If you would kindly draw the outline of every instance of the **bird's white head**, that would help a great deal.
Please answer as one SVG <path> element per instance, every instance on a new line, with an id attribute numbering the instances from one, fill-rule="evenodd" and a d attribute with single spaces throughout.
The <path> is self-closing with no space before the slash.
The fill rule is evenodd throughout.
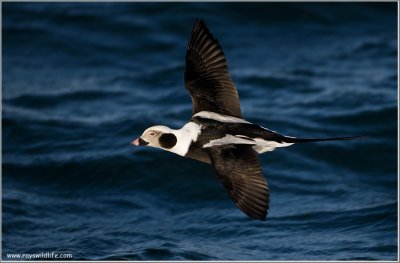
<path id="1" fill-rule="evenodd" d="M 175 134 L 174 135 L 174 130 L 168 127 L 164 126 L 152 126 L 144 131 L 142 135 L 130 143 L 136 146 L 149 146 L 163 149 L 168 150 L 174 147 L 177 143 L 177 138 Z"/>

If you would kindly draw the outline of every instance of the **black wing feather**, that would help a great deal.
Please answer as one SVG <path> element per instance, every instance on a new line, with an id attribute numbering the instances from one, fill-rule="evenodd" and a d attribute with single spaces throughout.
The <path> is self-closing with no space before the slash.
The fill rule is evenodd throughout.
<path id="1" fill-rule="evenodd" d="M 185 81 L 185 85 L 192 98 L 193 108 L 193 115 L 201 111 L 209 111 L 221 114 L 233 116 L 241 118 L 241 113 L 238 93 L 229 73 L 226 60 L 222 49 L 220 45 L 207 28 L 203 20 L 198 20 L 195 24 L 190 36 L 186 56 Z"/>
<path id="2" fill-rule="evenodd" d="M 248 216 L 256 219 L 265 220 L 268 208 L 269 208 L 269 189 L 266 181 L 263 175 L 262 170 L 255 151 L 248 145 L 226 145 L 222 146 L 210 147 L 209 152 L 212 165 L 217 176 L 220 181 L 228 191 L 230 197 L 241 210 Z"/>

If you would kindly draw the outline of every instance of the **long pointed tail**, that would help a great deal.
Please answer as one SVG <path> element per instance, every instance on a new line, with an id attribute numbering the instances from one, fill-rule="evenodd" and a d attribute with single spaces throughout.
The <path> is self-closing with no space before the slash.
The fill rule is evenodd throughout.
<path id="1" fill-rule="evenodd" d="M 365 136 L 359 136 L 341 137 L 322 138 L 300 138 L 290 137 L 284 136 L 284 141 L 288 143 L 297 143 L 310 142 L 329 141 L 345 140 L 349 140 L 360 139 L 365 138 Z"/>

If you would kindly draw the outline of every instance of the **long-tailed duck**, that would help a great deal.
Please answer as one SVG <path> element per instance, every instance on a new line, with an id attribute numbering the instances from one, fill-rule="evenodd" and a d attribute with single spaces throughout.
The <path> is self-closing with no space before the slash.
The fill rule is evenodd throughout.
<path id="1" fill-rule="evenodd" d="M 227 63 L 220 45 L 207 28 L 203 20 L 197 20 L 190 36 L 186 54 L 185 85 L 192 98 L 193 112 L 191 120 L 181 128 L 176 130 L 165 126 L 154 126 L 146 129 L 140 137 L 131 143 L 137 146 L 149 146 L 163 149 L 176 154 L 211 164 L 219 180 L 228 191 L 230 197 L 245 214 L 252 218 L 265 220 L 269 204 L 269 189 L 261 168 L 257 155 L 266 152 L 272 151 L 277 147 L 286 147 L 296 143 L 353 139 L 357 137 L 345 137 L 314 139 L 308 139 L 285 136 L 244 120 L 241 113 L 238 93 L 228 71 Z"/>

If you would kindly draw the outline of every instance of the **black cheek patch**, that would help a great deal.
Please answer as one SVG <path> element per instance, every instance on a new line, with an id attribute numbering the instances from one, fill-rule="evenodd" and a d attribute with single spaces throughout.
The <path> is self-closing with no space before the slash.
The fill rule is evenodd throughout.
<path id="1" fill-rule="evenodd" d="M 177 142 L 177 139 L 175 135 L 171 133 L 166 133 L 168 134 L 162 134 L 159 139 L 159 143 L 161 147 L 169 149 L 175 146 Z"/>

